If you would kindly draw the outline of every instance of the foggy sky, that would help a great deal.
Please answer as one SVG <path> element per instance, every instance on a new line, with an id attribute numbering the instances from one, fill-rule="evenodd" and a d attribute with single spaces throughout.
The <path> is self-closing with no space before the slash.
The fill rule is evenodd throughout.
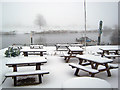
<path id="1" fill-rule="evenodd" d="M 47 23 L 47 26 L 52 27 L 56 26 L 65 27 L 66 29 L 71 28 L 78 30 L 84 30 L 84 9 L 83 2 L 37 2 L 39 3 L 33 2 L 5 2 L 3 3 L 2 4 L 2 27 L 3 25 L 2 31 L 12 31 L 14 30 L 18 32 L 30 32 L 31 30 L 34 31 L 39 31 L 39 27 L 34 23 L 37 15 L 40 14 L 44 17 Z M 87 2 L 87 29 L 93 30 L 94 29 L 98 29 L 98 24 L 100 20 L 102 20 L 105 27 L 106 26 L 112 28 L 116 25 L 118 25 L 118 3 L 116 2 Z"/>

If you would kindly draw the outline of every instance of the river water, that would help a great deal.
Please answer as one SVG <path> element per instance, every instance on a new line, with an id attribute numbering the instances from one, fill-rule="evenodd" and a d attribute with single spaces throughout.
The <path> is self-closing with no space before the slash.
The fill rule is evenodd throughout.
<path id="1" fill-rule="evenodd" d="M 50 33 L 48 34 L 35 34 L 31 37 L 33 37 L 33 44 L 38 44 L 51 45 L 55 45 L 57 43 L 76 43 L 76 38 L 79 38 L 83 36 L 85 34 L 81 33 Z M 30 34 L 17 34 L 15 35 L 2 35 L 2 47 L 0 48 L 4 48 L 14 44 L 23 45 L 29 45 L 30 43 L 31 38 Z M 111 43 L 110 36 L 111 38 L 112 32 L 110 32 L 106 34 L 103 33 L 101 38 L 101 42 L 107 44 L 107 43 Z M 98 38 L 98 33 L 94 32 L 90 33 L 87 33 L 86 36 L 94 40 L 97 40 Z"/>

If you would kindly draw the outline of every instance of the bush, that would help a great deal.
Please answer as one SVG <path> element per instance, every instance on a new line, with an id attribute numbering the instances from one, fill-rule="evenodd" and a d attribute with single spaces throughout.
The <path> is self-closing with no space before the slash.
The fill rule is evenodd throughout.
<path id="1" fill-rule="evenodd" d="M 5 51 L 6 58 L 7 57 L 15 57 L 20 55 L 20 48 L 17 48 L 9 47 L 8 50 Z"/>

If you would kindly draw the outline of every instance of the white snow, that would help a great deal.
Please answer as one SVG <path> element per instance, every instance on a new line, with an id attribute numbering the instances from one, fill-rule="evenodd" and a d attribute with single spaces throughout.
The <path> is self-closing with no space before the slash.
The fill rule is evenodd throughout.
<path id="1" fill-rule="evenodd" d="M 47 59 L 47 63 L 41 66 L 41 70 L 46 70 L 50 72 L 50 74 L 44 76 L 42 84 L 26 86 L 20 86 L 20 88 L 62 88 L 62 86 L 64 82 L 69 80 L 73 78 L 77 78 L 77 76 L 74 76 L 74 74 L 75 70 L 70 67 L 69 64 L 70 63 L 65 63 L 64 58 L 65 57 L 60 57 L 62 54 L 66 52 L 67 51 L 56 51 L 56 50 L 55 46 L 47 46 L 49 47 L 44 47 L 45 50 L 47 50 L 47 54 L 45 56 Z M 21 55 L 17 57 L 11 57 L 9 58 L 5 57 L 4 53 L 6 49 L 7 48 L 0 50 L 0 55 L 2 59 L 1 60 L 2 63 L 0 63 L 2 67 L 1 69 L 0 67 L 0 71 L 2 71 L 2 75 L 1 73 L 0 75 L 2 78 L 0 82 L 2 82 L 5 77 L 5 74 L 13 71 L 13 68 L 11 67 L 7 67 L 6 64 L 8 61 L 8 59 L 12 59 L 14 63 L 15 58 L 24 58 L 24 57 L 21 52 Z M 95 77 L 101 79 L 105 80 L 110 84 L 112 88 L 118 88 L 118 69 L 112 69 L 111 72 L 112 76 L 110 77 L 107 76 L 106 72 L 102 72 L 96 75 Z M 97 52 L 98 51 L 100 47 L 105 47 L 103 46 L 88 46 L 90 47 L 86 47 L 86 52 L 85 50 L 83 54 L 98 55 Z M 7 78 L 5 82 L 3 83 L 2 88 L 16 88 L 13 84 L 13 80 L 11 78 Z M 18 67 L 18 71 L 22 71 L 35 70 L 35 66 L 27 66 L 23 67 Z M 69 62 L 72 63 L 78 64 L 78 62 L 79 62 L 77 58 L 71 58 Z M 80 75 L 86 77 L 88 77 L 89 76 L 87 72 L 81 71 L 80 70 Z M 27 57 L 36 57 L 34 58 L 41 57 L 38 55 L 30 55 Z M 115 64 L 119 64 L 118 60 L 116 59 L 112 61 Z M 17 88 L 19 88 L 18 86 Z"/>
<path id="2" fill-rule="evenodd" d="M 76 77 L 78 78 L 73 78 L 63 83 L 63 88 L 111 88 L 111 86 L 107 81 L 102 79 L 91 77 Z M 113 89 L 109 89 L 111 90 Z M 92 82 L 92 83 L 91 84 L 91 82 Z"/>

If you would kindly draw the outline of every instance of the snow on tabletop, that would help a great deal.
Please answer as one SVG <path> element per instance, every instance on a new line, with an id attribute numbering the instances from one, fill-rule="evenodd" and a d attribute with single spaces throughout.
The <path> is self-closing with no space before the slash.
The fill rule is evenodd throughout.
<path id="1" fill-rule="evenodd" d="M 114 60 L 110 59 L 99 56 L 91 55 L 88 54 L 84 55 L 78 55 L 75 57 L 79 58 L 91 61 L 99 63 L 108 63 L 113 61 Z"/>
<path id="2" fill-rule="evenodd" d="M 45 57 L 20 57 L 22 58 L 17 58 L 13 60 L 9 59 L 11 60 L 7 60 L 9 61 L 5 64 L 21 64 L 24 63 L 22 64 L 27 63 L 40 63 L 44 62 L 42 63 L 47 62 L 47 58 L 46 60 Z"/>
<path id="3" fill-rule="evenodd" d="M 83 51 L 83 49 L 79 47 L 67 47 L 72 51 Z"/>

